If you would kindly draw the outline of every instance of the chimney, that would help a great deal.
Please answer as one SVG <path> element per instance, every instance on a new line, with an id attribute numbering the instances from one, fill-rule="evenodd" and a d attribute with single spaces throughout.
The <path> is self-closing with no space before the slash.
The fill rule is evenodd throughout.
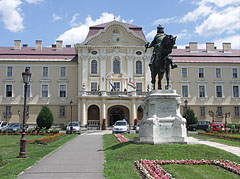
<path id="1" fill-rule="evenodd" d="M 35 43 L 35 50 L 38 51 L 42 51 L 42 40 L 36 40 Z"/>
<path id="2" fill-rule="evenodd" d="M 14 40 L 14 50 L 21 50 L 21 40 Z"/>
<path id="3" fill-rule="evenodd" d="M 56 50 L 63 50 L 63 41 L 61 40 L 57 40 L 56 43 Z"/>
<path id="4" fill-rule="evenodd" d="M 206 45 L 206 51 L 209 52 L 214 52 L 215 50 L 214 43 L 212 42 L 207 42 Z"/>
<path id="5" fill-rule="evenodd" d="M 190 52 L 197 52 L 198 51 L 198 47 L 197 42 L 189 42 L 189 46 Z"/>
<path id="6" fill-rule="evenodd" d="M 226 53 L 231 53 L 231 43 L 223 43 L 223 52 Z"/>

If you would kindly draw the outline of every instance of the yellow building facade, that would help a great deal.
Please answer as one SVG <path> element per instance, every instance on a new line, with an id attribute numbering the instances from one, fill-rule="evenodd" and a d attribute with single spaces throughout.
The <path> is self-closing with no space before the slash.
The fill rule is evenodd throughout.
<path id="1" fill-rule="evenodd" d="M 107 126 L 112 126 L 116 120 L 125 118 L 133 127 L 134 119 L 141 119 L 143 114 L 141 103 L 143 99 L 151 89 L 151 82 L 150 71 L 148 66 L 152 52 L 152 48 L 145 52 L 145 44 L 147 43 L 141 27 L 123 23 L 116 21 L 106 23 L 94 26 L 89 28 L 89 32 L 84 42 L 80 44 L 76 43 L 73 49 L 71 46 L 62 47 L 62 41 L 58 41 L 51 47 L 42 47 L 42 42 L 37 39 L 35 47 L 29 47 L 18 40 L 14 41 L 14 47 L 0 47 L 0 111 L 1 121 L 6 120 L 10 123 L 15 122 L 21 122 L 22 118 L 23 104 L 23 83 L 21 74 L 27 66 L 32 74 L 32 78 L 28 91 L 28 111 L 27 124 L 32 125 L 36 125 L 36 118 L 42 106 L 47 105 L 53 113 L 54 117 L 54 125 L 65 124 L 70 121 L 70 101 L 74 101 L 73 110 L 73 120 L 80 122 L 82 126 L 86 126 L 94 128 L 100 128 L 103 121 L 105 118 Z M 196 42 L 190 42 L 188 47 L 181 49 L 174 48 L 171 55 L 178 68 L 171 71 L 171 80 L 170 82 L 172 89 L 176 89 L 178 94 L 182 96 L 182 111 L 185 106 L 193 109 L 199 120 L 215 120 L 225 122 L 224 114 L 230 111 L 231 115 L 227 120 L 228 123 L 236 123 L 240 122 L 240 116 L 239 112 L 240 104 L 240 50 L 233 50 L 230 43 L 223 43 L 223 49 L 216 49 L 213 43 L 206 43 L 206 49 L 198 49 Z M 208 115 L 208 111 L 212 111 L 215 113 L 214 118 Z M 163 86 L 167 82 L 163 80 Z M 136 86 L 135 90 L 132 86 Z"/>

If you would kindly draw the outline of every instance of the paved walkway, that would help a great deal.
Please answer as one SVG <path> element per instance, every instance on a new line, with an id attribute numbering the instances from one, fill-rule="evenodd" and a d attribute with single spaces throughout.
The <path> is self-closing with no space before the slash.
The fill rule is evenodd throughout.
<path id="1" fill-rule="evenodd" d="M 208 141 L 204 140 L 197 139 L 192 137 L 189 137 L 187 138 L 188 144 L 203 144 L 213 147 L 221 149 L 234 154 L 240 157 L 240 147 L 236 147 L 223 144 L 222 144 L 215 142 Z"/>
<path id="2" fill-rule="evenodd" d="M 91 132 L 80 135 L 75 138 L 71 141 L 67 143 L 63 146 L 50 155 L 43 159 L 38 163 L 34 166 L 25 171 L 22 175 L 19 176 L 19 179 L 56 179 L 54 178 L 61 179 L 103 179 L 104 155 L 103 150 L 102 139 L 102 135 L 112 131 L 102 131 L 98 132 Z"/>

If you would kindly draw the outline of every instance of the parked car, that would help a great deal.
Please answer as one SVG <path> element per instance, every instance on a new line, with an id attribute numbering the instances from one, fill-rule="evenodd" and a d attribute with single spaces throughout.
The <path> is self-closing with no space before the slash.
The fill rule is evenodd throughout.
<path id="1" fill-rule="evenodd" d="M 224 131 L 225 130 L 224 125 L 222 122 L 212 122 L 212 123 L 211 127 L 212 131 Z"/>
<path id="2" fill-rule="evenodd" d="M 9 124 L 6 130 L 6 132 L 15 132 L 23 130 L 22 129 L 22 124 L 18 123 L 12 123 L 10 124 Z"/>
<path id="3" fill-rule="evenodd" d="M 139 121 L 136 125 L 136 133 L 139 133 Z"/>
<path id="4" fill-rule="evenodd" d="M 0 132 L 5 131 L 8 126 L 8 123 L 5 121 L 0 121 Z"/>
<path id="5" fill-rule="evenodd" d="M 112 133 L 130 133 L 129 125 L 128 125 L 126 120 L 119 120 L 118 122 L 117 120 L 113 126 Z"/>
<path id="6" fill-rule="evenodd" d="M 66 134 L 70 134 L 71 132 L 71 125 L 72 127 L 72 133 L 82 134 L 81 133 L 81 128 L 79 123 L 77 122 L 72 122 L 72 126 L 70 121 L 67 125 L 66 132 Z"/>
<path id="7" fill-rule="evenodd" d="M 211 122 L 207 121 L 198 121 L 198 123 L 189 125 L 188 128 L 188 130 L 197 131 L 195 130 L 201 129 L 206 131 L 208 128 L 209 127 L 211 126 Z"/>

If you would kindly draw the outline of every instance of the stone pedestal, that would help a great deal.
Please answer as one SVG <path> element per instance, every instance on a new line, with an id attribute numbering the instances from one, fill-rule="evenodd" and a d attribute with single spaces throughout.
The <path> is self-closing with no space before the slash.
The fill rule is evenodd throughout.
<path id="1" fill-rule="evenodd" d="M 179 108 L 180 100 L 180 96 L 176 92 L 176 90 L 152 90 L 143 101 L 144 114 L 143 118 L 140 123 L 139 137 L 135 137 L 134 140 L 135 143 L 146 144 L 153 144 L 174 143 L 187 143 L 186 119 L 181 116 L 180 111 L 180 106 Z"/>

